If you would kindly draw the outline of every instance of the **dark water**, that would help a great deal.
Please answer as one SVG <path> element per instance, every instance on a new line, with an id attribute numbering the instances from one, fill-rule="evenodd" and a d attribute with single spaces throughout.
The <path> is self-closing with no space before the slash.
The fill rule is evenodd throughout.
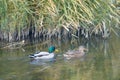
<path id="1" fill-rule="evenodd" d="M 120 38 L 117 38 L 113 36 L 114 37 L 110 37 L 110 39 L 106 40 L 95 39 L 91 39 L 91 41 L 83 40 L 72 40 L 71 42 L 67 41 L 59 42 L 60 41 L 50 42 L 38 43 L 30 46 L 30 45 L 23 47 L 23 49 L 12 50 L 8 50 L 4 49 L 0 50 L 0 80 L 120 80 Z M 55 61 L 48 61 L 30 60 L 28 57 L 28 55 L 38 50 L 42 50 L 46 51 L 48 47 L 50 44 L 54 44 L 59 50 Z M 76 48 L 80 45 L 83 45 L 87 47 L 89 50 L 84 57 L 79 59 L 65 60 L 62 55 L 63 54 L 67 51 L 67 50 Z"/>

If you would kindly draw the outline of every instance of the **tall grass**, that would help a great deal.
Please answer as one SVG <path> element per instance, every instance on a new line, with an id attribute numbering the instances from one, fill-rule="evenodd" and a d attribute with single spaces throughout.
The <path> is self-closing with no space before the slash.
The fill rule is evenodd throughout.
<path id="1" fill-rule="evenodd" d="M 75 30 L 82 26 L 83 27 L 88 30 L 92 27 L 93 28 L 91 32 L 90 30 L 90 33 L 95 32 L 93 33 L 98 33 L 98 31 L 103 31 L 104 35 L 105 33 L 105 31 L 112 31 L 116 33 L 115 28 L 120 29 L 120 25 L 119 27 L 120 21 L 120 11 L 119 7 L 120 1 L 116 0 L 75 0 L 30 0 L 1 0 L 0 3 L 0 29 L 4 31 L 14 32 L 17 28 L 19 30 L 33 26 L 38 30 L 42 27 L 49 29 L 64 27 L 67 31 L 69 31 L 69 27 L 72 26 L 72 29 Z"/>

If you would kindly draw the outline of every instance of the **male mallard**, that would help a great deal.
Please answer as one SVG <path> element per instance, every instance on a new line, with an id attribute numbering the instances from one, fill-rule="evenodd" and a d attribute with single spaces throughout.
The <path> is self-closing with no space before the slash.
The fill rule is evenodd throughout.
<path id="1" fill-rule="evenodd" d="M 88 51 L 88 49 L 87 49 L 83 46 L 79 46 L 79 49 L 77 50 L 70 50 L 64 54 L 63 55 L 66 59 L 77 58 L 81 57 L 85 55 L 85 51 Z"/>
<path id="2" fill-rule="evenodd" d="M 38 52 L 34 54 L 29 55 L 30 58 L 37 59 L 50 59 L 54 58 L 55 54 L 53 53 L 55 50 L 55 46 L 50 46 L 48 50 L 48 52 L 43 52 L 45 51 L 41 52 Z"/>

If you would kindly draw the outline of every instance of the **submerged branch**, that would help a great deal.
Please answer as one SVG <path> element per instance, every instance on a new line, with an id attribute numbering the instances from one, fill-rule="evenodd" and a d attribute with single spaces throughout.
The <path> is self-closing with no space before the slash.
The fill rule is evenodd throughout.
<path id="1" fill-rule="evenodd" d="M 24 40 L 20 42 L 15 42 L 9 43 L 4 47 L 1 49 L 16 49 L 21 48 L 24 44 L 25 41 Z"/>

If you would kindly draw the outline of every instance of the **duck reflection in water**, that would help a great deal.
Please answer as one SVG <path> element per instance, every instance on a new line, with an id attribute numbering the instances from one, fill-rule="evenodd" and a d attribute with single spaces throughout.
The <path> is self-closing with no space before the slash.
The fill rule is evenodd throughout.
<path id="1" fill-rule="evenodd" d="M 43 65 L 43 66 L 51 64 L 55 62 L 55 59 L 53 58 L 51 59 L 47 59 L 43 60 L 39 59 L 31 59 L 30 64 L 37 65 Z"/>

